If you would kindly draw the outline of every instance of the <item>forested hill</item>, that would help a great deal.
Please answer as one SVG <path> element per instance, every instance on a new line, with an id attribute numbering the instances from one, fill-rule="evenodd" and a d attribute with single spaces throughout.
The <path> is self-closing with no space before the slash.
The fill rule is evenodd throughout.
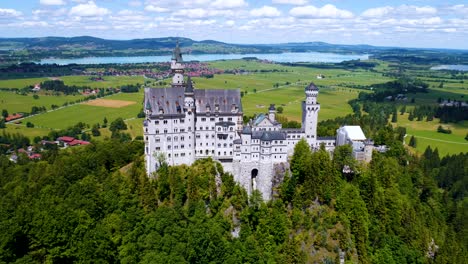
<path id="1" fill-rule="evenodd" d="M 8 65 L 24 61 L 33 61 L 51 57 L 62 58 L 72 58 L 114 56 L 170 55 L 177 39 L 184 53 L 199 54 L 232 54 L 261 53 L 304 52 L 328 52 L 350 54 L 371 54 L 373 58 L 395 62 L 409 62 L 421 64 L 468 64 L 468 50 L 429 49 L 415 48 L 382 47 L 367 45 L 353 45 L 331 44 L 323 42 L 315 42 L 268 44 L 233 44 L 210 40 L 196 41 L 188 38 L 172 37 L 123 40 L 110 40 L 87 36 L 78 37 L 53 37 L 31 38 L 0 38 L 0 64 Z"/>
<path id="2" fill-rule="evenodd" d="M 260 193 L 256 192 L 250 197 L 234 181 L 231 175 L 223 173 L 221 165 L 209 160 L 200 160 L 191 166 L 162 167 L 152 179 L 146 176 L 142 157 L 143 143 L 138 141 L 124 142 L 113 139 L 59 152 L 53 149 L 43 153 L 43 161 L 31 161 L 26 157 L 20 157 L 17 164 L 10 162 L 6 156 L 0 156 L 0 263 L 271 263 L 339 263 L 340 254 L 349 263 L 466 263 L 468 242 L 466 213 L 468 209 L 467 191 L 468 155 L 462 154 L 440 158 L 436 150 L 428 149 L 422 157 L 414 157 L 398 148 L 385 154 L 376 153 L 369 166 L 361 166 L 351 159 L 349 147 L 338 147 L 333 158 L 323 149 L 312 154 L 304 140 L 298 143 L 291 161 L 292 172 L 275 190 L 275 199 L 267 203 L 262 201 Z M 348 163 L 355 173 L 343 174 L 341 168 Z M 386 135 L 389 142 L 393 141 L 393 131 L 388 126 Z"/>

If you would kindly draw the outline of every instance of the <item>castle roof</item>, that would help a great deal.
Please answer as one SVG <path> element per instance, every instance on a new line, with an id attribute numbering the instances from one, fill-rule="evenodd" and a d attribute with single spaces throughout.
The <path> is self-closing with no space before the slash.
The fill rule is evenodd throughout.
<path id="1" fill-rule="evenodd" d="M 360 126 L 344 126 L 339 129 L 343 129 L 346 132 L 347 136 L 350 140 L 366 140 L 366 138 Z"/>
<path id="2" fill-rule="evenodd" d="M 282 140 L 286 140 L 286 134 L 282 132 L 278 131 L 254 131 L 252 135 L 252 139 L 259 139 L 263 141 Z"/>
<path id="3" fill-rule="evenodd" d="M 269 110 L 271 111 L 276 110 L 275 105 L 276 104 L 270 104 Z"/>
<path id="4" fill-rule="evenodd" d="M 168 115 L 183 114 L 183 108 L 185 98 L 184 93 L 184 87 L 173 87 L 169 88 L 145 88 L 145 97 L 147 100 L 147 110 L 150 105 L 153 115 L 159 115 L 161 110 L 163 115 Z"/>
<path id="5" fill-rule="evenodd" d="M 241 98 L 239 89 L 232 90 L 220 89 L 195 89 L 194 93 L 196 108 L 197 113 L 233 113 L 233 107 L 237 107 L 236 112 L 242 112 Z"/>
<path id="6" fill-rule="evenodd" d="M 318 89 L 316 85 L 312 82 L 304 89 L 307 91 L 318 91 Z"/>
<path id="7" fill-rule="evenodd" d="M 188 76 L 185 90 L 185 93 L 193 93 L 194 91 L 194 89 L 192 81 L 190 76 Z"/>
<path id="8" fill-rule="evenodd" d="M 250 126 L 251 125 L 247 125 L 243 127 L 242 134 L 252 134 L 252 130 Z"/>

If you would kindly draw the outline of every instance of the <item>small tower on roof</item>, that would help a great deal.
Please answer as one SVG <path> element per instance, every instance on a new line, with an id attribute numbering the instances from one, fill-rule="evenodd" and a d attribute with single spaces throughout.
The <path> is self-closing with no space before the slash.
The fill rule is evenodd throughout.
<path id="1" fill-rule="evenodd" d="M 275 104 L 270 104 L 269 110 L 269 114 L 268 117 L 271 122 L 275 122 L 276 121 L 275 119 L 276 111 Z"/>
<path id="2" fill-rule="evenodd" d="M 172 82 L 172 86 L 175 87 L 183 87 L 184 85 L 184 69 L 182 55 L 179 45 L 179 42 L 177 41 L 175 49 L 174 49 L 171 61 L 171 68 L 173 75 Z"/>

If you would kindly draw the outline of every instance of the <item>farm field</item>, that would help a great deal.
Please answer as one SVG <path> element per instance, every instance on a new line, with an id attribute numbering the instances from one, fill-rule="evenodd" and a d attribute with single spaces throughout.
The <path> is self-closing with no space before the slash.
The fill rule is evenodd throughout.
<path id="1" fill-rule="evenodd" d="M 125 119 L 135 117 L 142 108 L 143 93 L 135 93 L 133 94 L 116 94 L 105 98 L 110 99 L 135 102 L 135 104 L 130 105 L 119 108 L 99 106 L 95 106 L 83 104 L 77 104 L 51 112 L 30 117 L 23 119 L 23 123 L 30 121 L 32 123 L 37 127 L 53 129 L 63 129 L 73 125 L 79 122 L 83 122 L 92 125 L 98 123 L 102 123 L 105 116 L 110 122 L 119 117 L 121 117 Z"/>
<path id="2" fill-rule="evenodd" d="M 416 150 L 421 153 L 430 145 L 433 149 L 437 147 L 441 156 L 448 154 L 454 154 L 468 151 L 468 142 L 464 139 L 468 130 L 468 122 L 466 121 L 456 124 L 451 123 L 449 124 L 443 124 L 439 123 L 439 119 L 435 119 L 432 121 L 408 121 L 408 112 L 403 115 L 399 115 L 397 125 L 399 126 L 406 127 L 408 135 L 405 140 L 406 144 L 408 144 L 411 136 L 415 136 L 417 141 Z M 440 124 L 445 128 L 449 128 L 452 130 L 452 134 L 437 133 L 437 129 Z"/>
<path id="3" fill-rule="evenodd" d="M 63 80 L 66 85 L 87 86 L 93 88 L 101 88 L 118 87 L 124 85 L 131 84 L 144 83 L 144 76 L 104 76 L 102 81 L 92 81 L 89 76 L 76 75 L 78 76 L 61 76 L 56 78 L 62 80 Z M 0 88 L 14 88 L 21 89 L 28 86 L 43 82 L 43 81 L 52 79 L 45 77 L 39 78 L 26 78 L 22 79 L 0 80 Z"/>
<path id="4" fill-rule="evenodd" d="M 86 97 L 81 95 L 60 95 L 58 96 L 46 95 L 43 93 L 38 93 L 39 97 L 38 99 L 34 99 L 32 94 L 25 95 L 17 94 L 13 92 L 5 91 L 0 91 L 0 109 L 6 109 L 9 113 L 24 112 L 30 112 L 32 106 L 43 106 L 50 111 L 52 103 L 56 105 L 61 106 L 66 102 L 73 102 L 77 100 Z"/>

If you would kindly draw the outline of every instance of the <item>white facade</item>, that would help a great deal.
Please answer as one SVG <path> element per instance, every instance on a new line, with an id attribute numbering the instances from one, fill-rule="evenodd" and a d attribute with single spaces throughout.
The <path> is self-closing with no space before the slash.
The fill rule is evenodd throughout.
<path id="1" fill-rule="evenodd" d="M 283 129 L 280 123 L 275 120 L 276 111 L 275 106 L 271 105 L 267 114 L 261 114 L 244 126 L 240 91 L 236 90 L 213 89 L 205 90 L 195 89 L 190 79 L 184 80 L 184 68 L 180 51 L 178 44 L 172 57 L 171 68 L 174 75 L 171 88 L 145 88 L 145 108 L 146 118 L 144 122 L 144 132 L 146 167 L 148 175 L 152 175 L 158 168 L 162 160 L 170 165 L 192 164 L 195 160 L 210 157 L 220 162 L 225 170 L 232 173 L 236 181 L 246 188 L 249 195 L 255 190 L 259 190 L 265 200 L 271 199 L 273 179 L 279 167 L 288 167 L 288 159 L 293 153 L 295 145 L 304 137 L 312 149 L 318 149 L 322 143 L 328 151 L 333 151 L 336 142 L 335 137 L 317 138 L 318 113 L 321 105 L 317 102 L 318 89 L 312 82 L 305 90 L 306 99 L 302 105 L 302 128 L 294 129 Z"/>

